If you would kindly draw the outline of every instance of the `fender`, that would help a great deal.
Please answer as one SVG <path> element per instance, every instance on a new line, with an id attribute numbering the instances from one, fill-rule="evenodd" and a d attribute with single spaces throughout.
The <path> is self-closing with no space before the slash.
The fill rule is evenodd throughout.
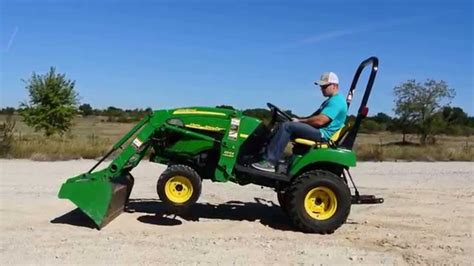
<path id="1" fill-rule="evenodd" d="M 347 167 L 352 167 L 356 166 L 356 156 L 354 152 L 350 150 L 344 149 L 321 148 L 319 149 L 314 149 L 307 153 L 303 156 L 297 156 L 294 160 L 291 167 L 290 171 L 290 175 L 293 176 L 299 173 L 299 171 L 308 165 L 318 162 L 328 162 L 341 165 Z"/>

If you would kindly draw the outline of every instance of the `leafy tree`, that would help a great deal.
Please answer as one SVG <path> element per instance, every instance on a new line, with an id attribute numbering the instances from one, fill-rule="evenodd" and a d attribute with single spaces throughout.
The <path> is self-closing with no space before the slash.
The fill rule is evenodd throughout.
<path id="1" fill-rule="evenodd" d="M 234 110 L 236 109 L 232 106 L 228 105 L 219 105 L 215 107 L 217 108 L 221 108 L 226 109 Z"/>
<path id="2" fill-rule="evenodd" d="M 400 117 L 402 121 L 407 122 L 404 124 L 413 124 L 420 136 L 420 141 L 423 145 L 427 143 L 428 137 L 433 140 L 435 135 L 439 130 L 439 119 L 434 115 L 441 110 L 443 103 L 448 103 L 455 95 L 454 89 L 448 87 L 448 85 L 443 81 L 437 81 L 429 79 L 422 84 L 414 80 L 410 80 L 394 88 L 394 93 L 396 97 L 395 102 L 395 114 Z"/>
<path id="3" fill-rule="evenodd" d="M 13 107 L 5 107 L 7 108 L 3 108 L 0 110 L 0 114 L 13 115 L 15 112 L 15 108 Z"/>
<path id="4" fill-rule="evenodd" d="M 1 123 L 0 126 L 0 156 L 4 156 L 8 154 L 12 146 L 13 140 L 13 136 L 16 123 L 17 122 L 13 119 L 11 114 L 8 114 L 6 118 L 5 122 Z"/>
<path id="5" fill-rule="evenodd" d="M 39 75 L 34 72 L 29 80 L 25 81 L 29 96 L 29 100 L 20 104 L 22 109 L 20 113 L 27 125 L 32 127 L 37 131 L 43 130 L 46 136 L 50 136 L 56 133 L 62 135 L 69 130 L 72 125 L 72 121 L 77 111 L 78 95 L 74 90 L 75 82 L 66 78 L 65 74 L 56 73 L 55 67 L 51 67 L 48 73 L 43 75 Z"/>
<path id="6" fill-rule="evenodd" d="M 93 110 L 90 104 L 83 104 L 79 106 L 79 110 L 82 114 L 84 116 L 89 116 L 93 114 Z"/>
<path id="7" fill-rule="evenodd" d="M 143 112 L 146 114 L 153 113 L 153 109 L 151 107 L 147 107 Z"/>
<path id="8" fill-rule="evenodd" d="M 118 117 L 124 115 L 125 111 L 120 108 L 115 107 L 113 106 L 109 106 L 104 112 L 105 115 L 111 117 Z"/>
<path id="9" fill-rule="evenodd" d="M 469 120 L 468 116 L 461 107 L 444 107 L 442 110 L 442 115 L 444 120 L 450 125 L 467 125 Z"/>
<path id="10" fill-rule="evenodd" d="M 405 116 L 401 116 L 398 118 L 393 119 L 389 127 L 387 128 L 388 130 L 402 133 L 402 142 L 407 144 L 406 135 L 412 133 L 416 133 L 415 127 L 414 126 L 412 122 Z"/>
<path id="11" fill-rule="evenodd" d="M 391 123 L 392 119 L 390 116 L 382 112 L 380 112 L 375 115 L 376 116 L 371 117 L 372 120 L 380 124 L 384 124 L 389 125 L 387 124 Z"/>
<path id="12" fill-rule="evenodd" d="M 460 136 L 462 135 L 467 136 L 471 135 L 474 130 L 474 124 L 470 124 L 470 118 L 467 113 L 465 113 L 463 109 L 459 107 L 444 107 L 439 114 L 444 122 L 444 128 L 442 132 L 449 135 L 456 135 Z"/>
<path id="13" fill-rule="evenodd" d="M 247 109 L 243 111 L 243 114 L 248 116 L 257 118 L 263 121 L 267 122 L 271 120 L 271 112 L 267 109 L 259 108 L 255 108 L 257 109 Z"/>
<path id="14" fill-rule="evenodd" d="M 383 126 L 377 122 L 371 119 L 370 119 L 366 118 L 368 119 L 364 119 L 361 124 L 360 131 L 362 133 L 371 133 L 381 131 L 383 130 Z"/>

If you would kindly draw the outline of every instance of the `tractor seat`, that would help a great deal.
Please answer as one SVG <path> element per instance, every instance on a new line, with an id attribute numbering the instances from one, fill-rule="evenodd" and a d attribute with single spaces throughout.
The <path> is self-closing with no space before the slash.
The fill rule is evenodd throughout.
<path id="1" fill-rule="evenodd" d="M 350 126 L 349 125 L 345 125 L 345 126 L 341 128 L 337 131 L 331 136 L 330 141 L 315 141 L 301 138 L 297 138 L 292 142 L 299 144 L 306 145 L 304 146 L 323 148 L 328 148 L 329 144 L 331 141 L 336 143 L 339 139 L 348 130 Z"/>

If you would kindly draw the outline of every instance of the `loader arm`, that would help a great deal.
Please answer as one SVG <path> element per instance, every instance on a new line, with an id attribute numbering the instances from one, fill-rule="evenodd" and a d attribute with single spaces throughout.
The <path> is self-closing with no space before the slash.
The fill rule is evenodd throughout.
<path id="1" fill-rule="evenodd" d="M 157 130 L 161 130 L 166 121 L 170 116 L 167 110 L 159 110 L 145 117 L 114 145 L 112 149 L 96 164 L 86 173 L 80 175 L 69 179 L 61 186 L 59 193 L 59 198 L 69 199 L 82 211 L 92 219 L 100 229 L 121 213 L 130 195 L 133 185 L 133 178 L 129 172 L 136 167 L 145 155 L 150 146 L 151 139 Z M 106 168 L 98 171 L 93 171 L 117 150 L 122 150 L 110 163 Z M 129 140 L 134 136 L 133 142 Z"/>

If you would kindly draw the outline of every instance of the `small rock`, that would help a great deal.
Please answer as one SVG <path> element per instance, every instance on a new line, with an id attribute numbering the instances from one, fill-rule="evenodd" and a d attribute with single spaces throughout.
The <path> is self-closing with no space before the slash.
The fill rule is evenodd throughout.
<path id="1" fill-rule="evenodd" d="M 397 235 L 392 236 L 396 239 L 400 238 L 397 236 L 399 235 Z"/>
<path id="2" fill-rule="evenodd" d="M 357 258 L 353 256 L 352 256 L 348 258 L 350 259 L 349 260 L 353 261 Z"/>
<path id="3" fill-rule="evenodd" d="M 391 233 L 387 233 L 386 236 L 388 237 L 392 237 L 392 234 Z"/>
<path id="4" fill-rule="evenodd" d="M 364 224 L 368 224 L 369 222 L 370 221 L 366 220 L 365 219 Z"/>

